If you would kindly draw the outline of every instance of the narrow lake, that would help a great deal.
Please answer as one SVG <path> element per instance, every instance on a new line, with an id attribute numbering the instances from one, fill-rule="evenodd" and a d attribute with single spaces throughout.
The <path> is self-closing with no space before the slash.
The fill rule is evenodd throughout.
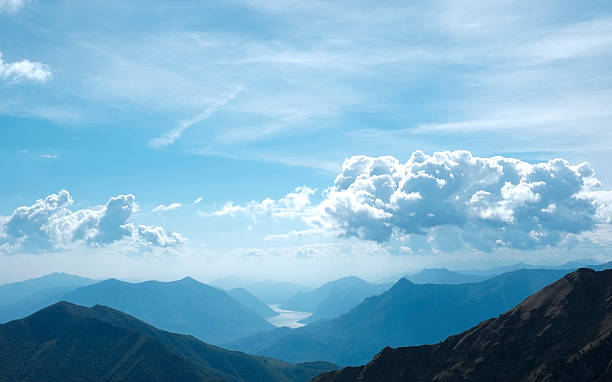
<path id="1" fill-rule="evenodd" d="M 304 326 L 304 324 L 297 322 L 308 317 L 313 313 L 309 312 L 304 312 L 285 310 L 279 308 L 279 304 L 269 304 L 270 308 L 275 311 L 279 315 L 270 317 L 267 320 L 273 325 L 279 327 L 285 326 L 291 328 L 296 328 Z"/>

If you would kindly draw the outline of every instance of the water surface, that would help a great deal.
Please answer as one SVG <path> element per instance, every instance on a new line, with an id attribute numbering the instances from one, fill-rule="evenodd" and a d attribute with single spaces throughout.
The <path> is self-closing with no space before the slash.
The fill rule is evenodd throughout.
<path id="1" fill-rule="evenodd" d="M 278 315 L 271 317 L 267 319 L 272 325 L 279 327 L 285 326 L 291 328 L 296 328 L 304 326 L 305 324 L 297 322 L 308 317 L 313 313 L 309 312 L 305 312 L 285 310 L 279 308 L 280 304 L 269 304 L 270 308 L 275 311 Z"/>

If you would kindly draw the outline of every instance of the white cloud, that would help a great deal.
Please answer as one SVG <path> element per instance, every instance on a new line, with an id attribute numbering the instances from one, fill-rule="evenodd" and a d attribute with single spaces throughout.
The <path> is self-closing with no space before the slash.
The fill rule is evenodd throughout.
<path id="1" fill-rule="evenodd" d="M 228 202 L 219 210 L 214 211 L 210 213 L 200 212 L 200 216 L 234 216 L 239 213 L 247 212 L 247 208 L 239 206 L 230 201 Z"/>
<path id="2" fill-rule="evenodd" d="M 0 0 L 0 13 L 6 13 L 13 14 L 17 12 L 26 5 L 29 1 L 30 0 Z"/>
<path id="3" fill-rule="evenodd" d="M 134 241 L 141 245 L 162 246 L 166 247 L 183 243 L 184 239 L 179 234 L 171 233 L 166 233 L 162 227 L 141 226 L 137 229 L 129 219 L 137 207 L 134 196 L 129 194 L 111 197 L 105 205 L 72 211 L 69 207 L 73 204 L 73 200 L 68 191 L 62 189 L 59 193 L 50 195 L 43 199 L 37 200 L 33 205 L 19 207 L 9 216 L 0 221 L 0 248 L 5 252 L 56 250 L 70 248 L 80 245 L 99 247 L 105 246 L 125 239 Z"/>
<path id="4" fill-rule="evenodd" d="M 44 159 L 59 159 L 59 156 L 54 154 L 41 154 L 40 157 Z"/>
<path id="5" fill-rule="evenodd" d="M 203 199 L 203 197 L 199 196 L 201 197 L 196 198 L 192 203 L 192 205 L 195 205 L 200 203 Z"/>
<path id="6" fill-rule="evenodd" d="M 7 82 L 19 82 L 25 79 L 34 81 L 43 82 L 47 81 L 52 75 L 52 74 L 48 66 L 39 62 L 33 62 L 28 60 L 24 60 L 13 62 L 5 62 L 2 57 L 2 53 L 0 51 L 0 78 Z"/>
<path id="7" fill-rule="evenodd" d="M 233 202 L 227 202 L 221 209 L 208 213 L 200 213 L 201 216 L 228 216 L 233 217 L 240 214 L 244 214 L 249 216 L 254 220 L 261 216 L 280 218 L 289 218 L 293 219 L 302 217 L 307 210 L 311 207 L 311 196 L 317 191 L 306 186 L 296 187 L 294 191 L 277 200 L 268 198 L 261 201 L 252 201 L 242 206 L 234 204 Z"/>
<path id="8" fill-rule="evenodd" d="M 173 204 L 165 205 L 163 204 L 159 205 L 153 209 L 153 212 L 163 212 L 173 210 L 181 207 L 183 205 L 180 203 L 171 203 Z"/>
<path id="9" fill-rule="evenodd" d="M 611 216 L 609 191 L 593 191 L 599 186 L 593 170 L 587 163 L 572 166 L 566 160 L 556 159 L 542 163 L 532 164 L 512 158 L 496 157 L 485 158 L 477 157 L 466 151 L 438 152 L 430 156 L 417 150 L 405 164 L 392 157 L 357 156 L 346 159 L 342 170 L 320 204 L 308 212 L 303 218 L 312 226 L 325 230 L 339 232 L 341 236 L 384 242 L 393 236 L 406 238 L 416 244 L 423 236 L 431 245 L 446 246 L 452 243 L 455 248 L 469 247 L 485 251 L 498 247 L 521 249 L 560 245 L 567 237 L 593 230 L 598 223 L 610 222 Z"/>
<path id="10" fill-rule="evenodd" d="M 181 234 L 173 232 L 166 232 L 163 228 L 158 226 L 154 226 L 140 225 L 138 229 L 139 235 L 149 244 L 154 246 L 165 247 L 170 247 L 183 244 L 187 241 Z"/>
<path id="11" fill-rule="evenodd" d="M 151 139 L 149 142 L 149 146 L 158 149 L 172 144 L 190 127 L 208 118 L 216 112 L 220 108 L 236 97 L 243 89 L 243 86 L 239 86 L 223 97 L 219 98 L 216 102 L 209 106 L 201 113 L 195 117 L 189 120 L 180 121 L 179 126 L 163 135 L 159 137 Z"/>

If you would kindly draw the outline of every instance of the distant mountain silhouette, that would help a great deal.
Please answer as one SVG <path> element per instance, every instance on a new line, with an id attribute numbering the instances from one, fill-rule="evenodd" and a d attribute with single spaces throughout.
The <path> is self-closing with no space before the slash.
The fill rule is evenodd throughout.
<path id="1" fill-rule="evenodd" d="M 405 346 L 436 343 L 453 334 L 465 330 L 482 321 L 496 316 L 518 304 L 525 298 L 566 274 L 565 270 L 517 270 L 482 282 L 452 285 L 432 284 L 414 284 L 404 278 L 383 294 L 367 298 L 351 311 L 336 319 L 313 323 L 301 328 L 281 332 L 277 329 L 231 343 L 227 347 L 245 352 L 270 356 L 294 362 L 299 361 L 323 360 L 343 365 L 362 364 L 386 346 Z"/>
<path id="2" fill-rule="evenodd" d="M 247 291 L 254 295 L 259 299 L 267 304 L 284 304 L 287 300 L 298 292 L 313 290 L 312 288 L 288 282 L 265 281 L 254 282 L 243 286 Z"/>
<path id="3" fill-rule="evenodd" d="M 162 329 L 179 333 L 190 334 L 208 343 L 219 344 L 227 342 L 273 328 L 267 321 L 229 296 L 226 292 L 199 282 L 191 278 L 185 278 L 179 281 L 169 282 L 150 281 L 138 283 L 128 283 L 114 279 L 110 279 L 71 291 L 63 297 L 67 301 L 86 306 L 101 304 L 120 310 Z"/>
<path id="4" fill-rule="evenodd" d="M 243 305 L 261 316 L 261 317 L 266 318 L 276 315 L 277 313 L 264 303 L 260 301 L 257 297 L 250 293 L 244 288 L 236 288 L 226 291 L 230 296 Z"/>
<path id="5" fill-rule="evenodd" d="M 321 372 L 334 369 L 334 365 L 320 362 L 296 365 L 268 358 L 251 356 L 238 352 L 232 352 L 206 344 L 190 336 L 174 334 L 160 330 L 119 311 L 100 305 L 88 308 L 65 302 L 60 302 L 23 319 L 0 325 L 0 381 L 44 382 L 53 381 L 218 381 L 244 382 L 248 381 L 297 382 L 306 381 Z"/>
<path id="6" fill-rule="evenodd" d="M 75 287 L 58 287 L 54 288 L 45 289 L 32 295 L 28 295 L 21 299 L 4 306 L 0 306 L 0 323 L 4 323 L 10 321 L 25 317 L 43 308 L 62 300 L 64 296 L 75 289 Z"/>
<path id="7" fill-rule="evenodd" d="M 209 282 L 206 282 L 206 284 L 210 285 L 226 290 L 241 288 L 248 284 L 253 283 L 255 280 L 248 278 L 235 276 L 232 276 L 213 280 Z"/>
<path id="8" fill-rule="evenodd" d="M 464 274 L 446 269 L 447 268 L 428 268 L 414 274 L 403 277 L 414 283 L 419 284 L 424 284 L 428 283 L 437 284 L 456 284 L 478 282 L 495 276 L 489 275 L 480 275 Z"/>
<path id="9" fill-rule="evenodd" d="M 60 288 L 68 289 L 88 285 L 98 281 L 65 273 L 53 273 L 44 276 L 10 284 L 0 285 L 0 306 L 8 305 L 20 301 L 27 297 L 35 295 L 45 290 Z"/>
<path id="10" fill-rule="evenodd" d="M 581 269 L 570 274 L 527 299 L 513 309 L 496 318 L 488 320 L 467 331 L 451 337 L 436 345 L 398 348 L 385 348 L 366 366 L 346 368 L 340 371 L 326 373 L 314 379 L 313 382 L 384 381 L 388 382 L 411 381 L 560 381 L 612 381 L 612 270 L 597 272 L 590 269 Z"/>
<path id="11" fill-rule="evenodd" d="M 494 276 L 520 269 L 555 269 L 576 270 L 580 268 L 588 268 L 595 269 L 592 267 L 598 266 L 599 262 L 591 258 L 574 260 L 558 265 L 538 265 L 523 263 L 519 263 L 506 266 L 502 266 L 488 269 L 475 269 L 457 270 L 456 272 L 466 275 L 473 275 Z"/>
<path id="12" fill-rule="evenodd" d="M 381 293 L 390 288 L 392 284 L 376 284 L 370 283 L 357 277 L 351 276 L 329 282 L 314 290 L 303 292 L 298 292 L 281 305 L 282 309 L 297 311 L 313 312 L 313 314 L 300 322 L 313 322 L 320 319 L 328 319 L 335 318 L 349 311 L 363 301 L 364 298 Z"/>

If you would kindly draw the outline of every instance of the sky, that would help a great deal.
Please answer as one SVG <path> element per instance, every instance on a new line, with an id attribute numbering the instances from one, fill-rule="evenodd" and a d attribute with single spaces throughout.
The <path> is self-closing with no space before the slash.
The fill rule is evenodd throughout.
<path id="1" fill-rule="evenodd" d="M 186 1 L 82 1 L 0 0 L 0 283 L 61 271 L 93 277 L 170 280 L 189 275 L 205 281 L 232 276 L 289 280 L 310 284 L 354 274 L 373 281 L 423 267 L 478 268 L 512 263 L 555 264 L 582 258 L 612 260 L 612 70 L 612 1 L 429 1 L 395 2 L 270 0 Z"/>

